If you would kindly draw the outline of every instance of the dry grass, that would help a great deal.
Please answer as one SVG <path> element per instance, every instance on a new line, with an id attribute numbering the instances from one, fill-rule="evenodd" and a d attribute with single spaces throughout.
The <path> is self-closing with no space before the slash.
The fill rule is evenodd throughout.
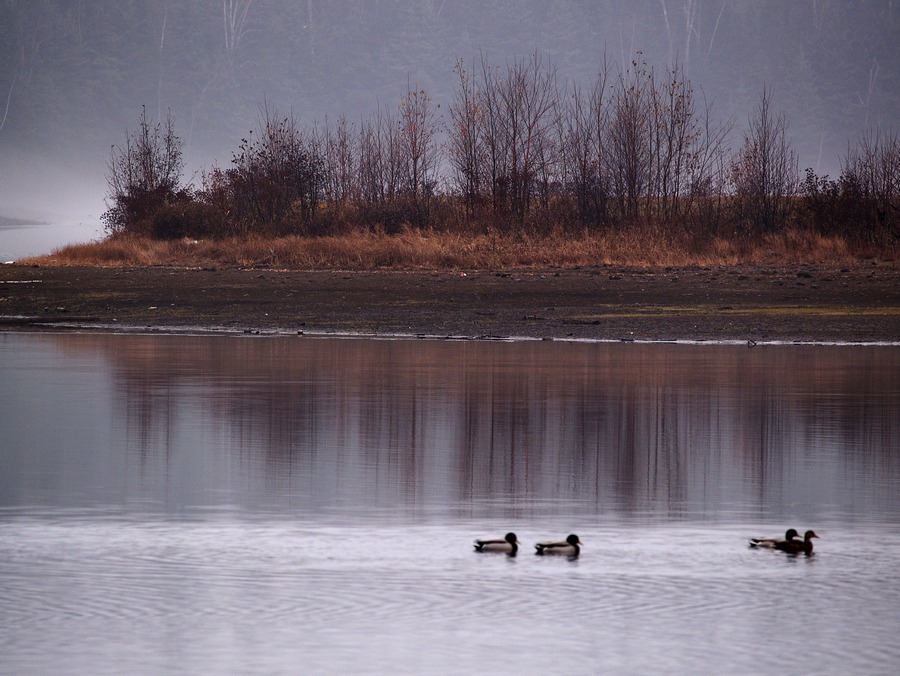
<path id="1" fill-rule="evenodd" d="M 644 228 L 596 234 L 554 234 L 542 237 L 485 234 L 469 236 L 408 230 L 394 236 L 360 231 L 338 236 L 307 238 L 296 236 L 269 238 L 254 236 L 217 240 L 161 240 L 132 236 L 114 236 L 97 243 L 67 246 L 48 255 L 22 261 L 43 265 L 132 266 L 262 266 L 299 269 L 494 269 L 587 266 L 610 264 L 645 267 L 756 264 L 790 264 L 847 265 L 872 256 L 895 261 L 899 248 L 852 246 L 839 236 L 826 236 L 801 230 L 790 230 L 758 239 L 717 237 L 695 242 L 664 228 Z"/>

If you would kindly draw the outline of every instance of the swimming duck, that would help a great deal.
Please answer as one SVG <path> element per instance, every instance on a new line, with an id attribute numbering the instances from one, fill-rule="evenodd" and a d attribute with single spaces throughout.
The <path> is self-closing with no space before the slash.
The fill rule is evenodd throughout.
<path id="1" fill-rule="evenodd" d="M 509 531 L 504 538 L 488 539 L 475 539 L 474 547 L 476 552 L 491 552 L 506 553 L 514 556 L 517 552 L 519 542 L 515 533 Z"/>
<path id="2" fill-rule="evenodd" d="M 580 546 L 583 545 L 578 536 L 574 534 L 570 534 L 565 541 L 547 542 L 537 543 L 535 546 L 537 555 L 563 555 L 571 557 L 577 557 L 580 552 Z"/>
<path id="3" fill-rule="evenodd" d="M 812 539 L 818 539 L 818 537 L 812 529 L 805 532 L 803 540 L 791 540 L 776 544 L 774 548 L 788 553 L 795 554 L 804 553 L 808 555 L 813 552 L 813 544 Z"/>
<path id="4" fill-rule="evenodd" d="M 800 534 L 793 528 L 789 528 L 786 532 L 783 538 L 774 536 L 770 537 L 750 538 L 750 547 L 758 547 L 775 548 L 780 544 L 796 540 L 798 543 L 803 541 L 798 539 Z"/>

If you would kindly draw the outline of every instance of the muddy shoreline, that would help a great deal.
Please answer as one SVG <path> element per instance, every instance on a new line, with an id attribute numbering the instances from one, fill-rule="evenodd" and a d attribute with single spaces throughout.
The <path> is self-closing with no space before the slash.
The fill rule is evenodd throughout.
<path id="1" fill-rule="evenodd" d="M 42 330 L 169 331 L 205 330 L 250 333 L 401 335 L 468 338 L 511 338 L 660 341 L 700 341 L 900 343 L 900 265 L 870 260 L 850 268 L 751 266 L 644 269 L 608 266 L 590 268 L 493 271 L 309 271 L 266 269 L 228 269 L 49 267 L 25 265 L 0 265 L 0 331 Z"/>

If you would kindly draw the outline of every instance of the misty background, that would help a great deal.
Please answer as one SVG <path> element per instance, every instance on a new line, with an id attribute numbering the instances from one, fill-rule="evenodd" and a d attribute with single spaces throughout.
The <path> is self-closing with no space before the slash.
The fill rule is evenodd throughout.
<path id="1" fill-rule="evenodd" d="M 261 104 L 295 116 L 303 126 L 344 115 L 352 122 L 371 115 L 380 105 L 395 108 L 409 87 L 425 88 L 443 113 L 454 95 L 454 63 L 484 58 L 497 65 L 538 53 L 556 68 L 561 86 L 592 83 L 604 56 L 624 69 L 637 57 L 660 72 L 677 62 L 718 119 L 735 121 L 729 140 L 736 148 L 765 86 L 773 88 L 775 109 L 786 113 L 800 168 L 838 176 L 841 158 L 866 130 L 892 128 L 900 117 L 900 1 L 759 0 L 193 0 L 0 0 L 0 218 L 76 219 L 98 230 L 106 188 L 105 173 L 111 145 L 123 143 L 126 129 L 135 129 L 143 105 L 154 119 L 164 119 L 169 111 L 185 144 L 185 182 L 199 182 L 199 170 L 228 165 L 242 138 L 258 124 Z"/>

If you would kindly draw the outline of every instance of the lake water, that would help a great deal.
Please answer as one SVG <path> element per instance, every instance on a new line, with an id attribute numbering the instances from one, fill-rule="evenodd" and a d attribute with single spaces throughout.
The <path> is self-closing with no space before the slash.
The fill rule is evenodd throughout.
<path id="1" fill-rule="evenodd" d="M 261 337 L 5 333 L 0 342 L 0 673 L 472 673 L 486 668 L 504 673 L 897 673 L 900 665 L 900 347 L 635 345 L 544 342 L 457 342 Z M 789 526 L 818 532 L 815 555 L 795 557 L 747 547 L 747 536 L 781 534 Z M 533 556 L 533 543 L 573 532 L 586 543 L 578 560 Z M 472 539 L 515 531 L 524 545 L 517 557 L 474 554 Z"/>
<path id="2" fill-rule="evenodd" d="M 13 225 L 0 223 L 0 263 L 51 253 L 55 250 L 70 244 L 84 243 L 103 239 L 107 234 L 103 225 L 90 217 L 82 221 L 69 221 L 49 223 L 24 223 Z"/>
<path id="3" fill-rule="evenodd" d="M 106 233 L 100 217 L 106 210 L 104 198 L 108 190 L 105 174 L 105 159 L 89 153 L 78 153 L 77 157 L 62 159 L 57 152 L 48 157 L 38 152 L 17 150 L 5 144 L 0 165 L 0 263 L 40 255 L 44 255 L 69 244 L 89 242 L 104 238 Z"/>

